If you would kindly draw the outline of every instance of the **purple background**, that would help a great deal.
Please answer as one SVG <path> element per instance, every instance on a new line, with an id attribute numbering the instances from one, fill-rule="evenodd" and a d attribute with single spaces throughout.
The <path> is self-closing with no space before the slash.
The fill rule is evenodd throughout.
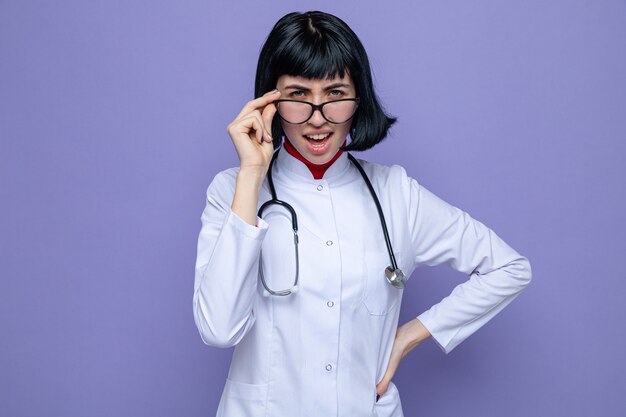
<path id="1" fill-rule="evenodd" d="M 395 377 L 407 416 L 623 416 L 625 408 L 626 275 L 620 265 L 626 255 L 624 206 L 626 139 L 626 1 L 510 1 L 330 2 L 84 1 L 43 2 L 4 0 L 0 2 L 0 415 L 10 417 L 213 416 L 232 352 L 204 346 L 193 324 L 192 301 L 195 252 L 206 188 L 216 172 L 238 163 L 225 127 L 251 97 L 258 51 L 274 22 L 287 11 L 321 9 L 342 16 L 359 35 L 370 55 L 378 91 L 387 109 L 400 118 L 387 141 L 361 156 L 383 164 L 400 164 L 431 191 L 485 223 L 532 262 L 534 282 L 513 304 L 447 356 L 429 339 L 406 357 Z M 405 295 L 401 322 L 408 321 L 445 296 L 466 277 L 446 267 L 418 269 Z"/>

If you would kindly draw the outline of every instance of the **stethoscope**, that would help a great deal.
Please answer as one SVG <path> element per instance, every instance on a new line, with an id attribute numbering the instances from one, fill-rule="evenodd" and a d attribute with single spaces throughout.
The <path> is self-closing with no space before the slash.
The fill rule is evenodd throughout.
<path id="1" fill-rule="evenodd" d="M 276 291 L 269 288 L 264 278 L 263 269 L 262 254 L 261 253 L 259 264 L 259 273 L 263 287 L 265 296 L 286 296 L 298 291 L 299 268 L 298 233 L 297 214 L 291 205 L 277 198 L 272 176 L 272 168 L 279 151 L 277 150 L 274 154 L 269 166 L 267 177 L 272 198 L 263 204 L 258 211 L 258 215 L 261 219 L 265 209 L 273 204 L 279 205 L 283 207 L 290 213 L 294 238 L 295 258 L 295 264 L 296 272 L 293 287 L 289 289 Z M 376 205 L 386 244 L 391 264 L 385 270 L 385 275 L 388 282 L 396 288 L 401 289 L 405 288 L 406 282 L 406 278 L 404 274 L 397 264 L 393 251 L 384 215 L 378 198 L 370 181 L 359 162 L 348 152 L 348 159 L 355 165 L 365 182 Z"/>

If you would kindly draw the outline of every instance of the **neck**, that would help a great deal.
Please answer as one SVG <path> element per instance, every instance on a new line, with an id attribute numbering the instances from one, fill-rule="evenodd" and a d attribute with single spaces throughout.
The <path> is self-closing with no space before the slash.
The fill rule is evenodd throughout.
<path id="1" fill-rule="evenodd" d="M 332 159 L 327 162 L 323 164 L 316 164 L 309 161 L 300 154 L 286 137 L 283 142 L 285 150 L 291 155 L 305 164 L 315 179 L 322 179 L 324 174 L 329 167 L 340 157 L 343 152 L 340 148 Z M 345 140 L 342 146 L 347 145 Z"/>

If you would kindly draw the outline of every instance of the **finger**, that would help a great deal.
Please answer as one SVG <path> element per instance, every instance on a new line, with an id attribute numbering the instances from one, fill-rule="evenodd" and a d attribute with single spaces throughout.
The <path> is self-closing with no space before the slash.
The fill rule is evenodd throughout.
<path id="1" fill-rule="evenodd" d="M 245 120 L 249 120 L 250 117 L 253 117 L 257 119 L 263 128 L 264 124 L 261 112 L 260 111 L 255 109 L 256 110 L 253 110 L 247 114 L 242 116 L 240 119 L 236 120 L 237 123 L 242 121 Z"/>
<path id="2" fill-rule="evenodd" d="M 268 104 L 275 100 L 280 96 L 280 92 L 276 89 L 267 93 L 260 97 L 250 101 L 245 105 L 237 117 L 239 118 L 256 109 L 265 107 Z"/>
<path id="3" fill-rule="evenodd" d="M 388 388 L 389 382 L 389 381 L 382 380 L 376 387 L 376 392 L 378 397 L 379 397 L 385 394 Z"/>
<path id="4" fill-rule="evenodd" d="M 377 384 L 376 389 L 378 395 L 382 395 L 387 391 L 388 387 L 389 384 L 395 373 L 395 369 L 388 367 L 386 372 L 384 376 L 381 381 Z"/>
<path id="5" fill-rule="evenodd" d="M 262 130 L 263 132 L 264 124 L 261 112 L 257 110 L 253 110 L 253 111 L 249 113 L 242 118 L 242 120 L 246 120 L 253 117 L 254 118 L 258 121 L 261 127 L 261 132 Z"/>
<path id="6" fill-rule="evenodd" d="M 254 110 L 250 115 L 250 116 L 255 118 L 258 123 L 254 126 L 259 126 L 259 129 L 255 128 L 257 136 L 262 141 L 266 139 L 267 135 L 266 131 L 265 130 L 263 121 L 261 113 L 257 110 Z"/>
<path id="7" fill-rule="evenodd" d="M 272 142 L 271 130 L 266 127 L 267 125 L 265 121 L 263 116 L 259 110 L 254 110 L 248 115 L 254 117 L 258 120 L 262 127 L 262 137 L 264 141 L 268 142 Z M 270 107 L 274 107 L 274 106 L 270 104 L 265 108 Z M 270 121 L 270 125 L 271 127 L 271 123 Z"/>
<path id="8" fill-rule="evenodd" d="M 262 118 L 266 133 L 267 137 L 269 138 L 268 142 L 273 141 L 272 136 L 272 122 L 275 114 L 277 110 L 276 106 L 274 104 L 270 103 L 263 109 Z"/>
<path id="9" fill-rule="evenodd" d="M 399 364 L 399 359 L 396 353 L 392 352 L 386 372 L 381 381 L 377 385 L 376 389 L 378 395 L 383 395 L 387 391 L 389 383 L 390 383 L 398 368 Z"/>
<path id="10" fill-rule="evenodd" d="M 263 108 L 263 115 L 259 109 L 255 109 L 245 115 L 241 116 L 243 118 L 253 115 L 260 120 L 264 127 L 263 138 L 266 142 L 273 142 L 271 131 L 271 126 L 273 117 L 277 110 L 275 106 L 270 103 Z"/>
<path id="11" fill-rule="evenodd" d="M 263 139 L 263 127 L 262 122 L 259 117 L 254 115 L 250 115 L 240 121 L 241 125 L 240 124 L 241 128 L 240 132 L 247 135 L 251 138 L 251 131 L 254 131 L 254 137 L 256 138 L 257 142 L 262 143 Z"/>

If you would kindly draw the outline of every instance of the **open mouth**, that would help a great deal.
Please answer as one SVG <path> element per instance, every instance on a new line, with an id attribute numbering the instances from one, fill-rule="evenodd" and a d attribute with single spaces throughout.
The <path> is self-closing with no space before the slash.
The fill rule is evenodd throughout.
<path id="1" fill-rule="evenodd" d="M 328 149 L 330 142 L 331 137 L 333 136 L 333 132 L 327 132 L 329 133 L 310 135 L 302 135 L 307 140 L 309 151 L 314 154 L 323 154 Z"/>
<path id="2" fill-rule="evenodd" d="M 328 148 L 330 144 L 330 140 L 333 136 L 333 132 L 326 132 L 328 133 L 309 135 L 302 135 L 307 141 L 309 151 L 314 154 L 321 154 L 325 153 Z"/>

